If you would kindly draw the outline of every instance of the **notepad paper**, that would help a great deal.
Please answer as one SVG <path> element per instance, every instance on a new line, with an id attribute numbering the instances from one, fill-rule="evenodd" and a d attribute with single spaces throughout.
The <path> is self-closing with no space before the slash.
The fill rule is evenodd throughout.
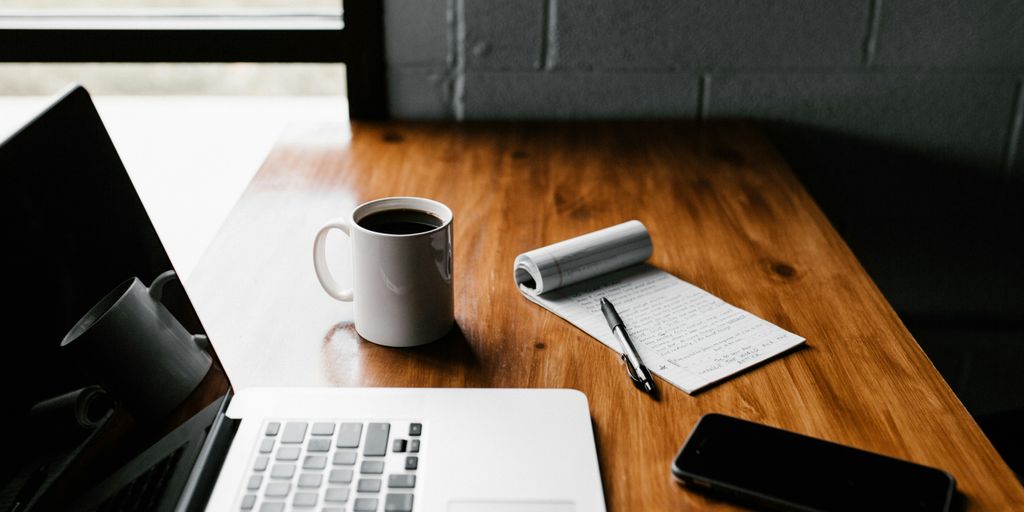
<path id="1" fill-rule="evenodd" d="M 514 275 L 518 287 L 526 298 L 550 310 L 618 353 L 619 345 L 600 310 L 600 297 L 606 297 L 615 305 L 638 352 L 650 370 L 689 394 L 803 343 L 804 339 L 644 262 L 652 254 L 652 245 L 645 227 L 638 220 L 625 223 L 522 254 L 516 258 Z"/>

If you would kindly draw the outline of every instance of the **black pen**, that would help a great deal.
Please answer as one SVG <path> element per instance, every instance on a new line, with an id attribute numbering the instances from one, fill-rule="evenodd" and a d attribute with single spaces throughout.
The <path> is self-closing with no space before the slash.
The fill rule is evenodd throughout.
<path id="1" fill-rule="evenodd" d="M 614 335 L 619 341 L 622 348 L 621 358 L 626 366 L 628 374 L 632 381 L 648 393 L 653 395 L 655 390 L 653 377 L 640 358 L 625 329 L 624 324 L 610 301 L 603 297 L 600 301 L 602 311 Z"/>

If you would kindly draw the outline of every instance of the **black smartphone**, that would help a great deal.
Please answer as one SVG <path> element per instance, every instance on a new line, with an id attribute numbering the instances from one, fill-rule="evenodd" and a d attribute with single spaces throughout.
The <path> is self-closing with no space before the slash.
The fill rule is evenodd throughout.
<path id="1" fill-rule="evenodd" d="M 867 510 L 934 511 L 949 511 L 955 491 L 955 479 L 944 471 L 759 424 L 719 414 L 707 414 L 698 421 L 672 464 L 672 474 L 680 483 L 759 508 L 806 511 L 863 511 Z"/>

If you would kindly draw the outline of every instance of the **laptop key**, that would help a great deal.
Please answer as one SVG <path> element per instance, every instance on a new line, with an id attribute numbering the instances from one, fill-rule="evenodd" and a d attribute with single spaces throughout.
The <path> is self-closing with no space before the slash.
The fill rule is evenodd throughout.
<path id="1" fill-rule="evenodd" d="M 356 448 L 359 446 L 362 429 L 362 423 L 342 423 L 340 427 L 337 443 L 337 448 Z"/>
<path id="2" fill-rule="evenodd" d="M 283 512 L 285 508 L 285 504 L 282 502 L 264 502 L 260 508 L 260 512 Z"/>
<path id="3" fill-rule="evenodd" d="M 264 492 L 265 496 L 270 497 L 283 497 L 287 496 L 290 491 L 290 483 L 269 483 L 266 487 Z"/>
<path id="4" fill-rule="evenodd" d="M 295 465 L 293 464 L 279 463 L 274 465 L 271 471 L 271 479 L 291 479 L 295 472 Z"/>
<path id="5" fill-rule="evenodd" d="M 409 436 L 420 436 L 422 432 L 422 423 L 411 423 L 409 429 Z"/>
<path id="6" fill-rule="evenodd" d="M 305 458 L 303 465 L 303 469 L 323 469 L 326 467 L 326 463 L 327 459 L 326 456 L 314 455 L 310 455 Z"/>
<path id="7" fill-rule="evenodd" d="M 405 463 L 405 470 L 416 470 L 418 466 L 418 457 L 414 456 L 407 456 Z"/>
<path id="8" fill-rule="evenodd" d="M 307 450 L 310 452 L 326 452 L 330 451 L 331 447 L 331 439 L 326 437 L 322 437 L 318 438 L 311 438 L 307 444 Z"/>
<path id="9" fill-rule="evenodd" d="M 415 440 L 411 440 L 409 447 L 409 452 L 414 453 L 418 453 L 420 450 L 420 445 L 421 443 L 419 439 L 413 439 Z"/>
<path id="10" fill-rule="evenodd" d="M 307 428 L 307 424 L 304 422 L 289 422 L 284 426 L 284 431 L 280 442 L 290 444 L 300 444 L 304 441 Z"/>
<path id="11" fill-rule="evenodd" d="M 353 470 L 349 469 L 335 469 L 330 471 L 329 476 L 329 483 L 350 483 L 353 478 Z"/>
<path id="12" fill-rule="evenodd" d="M 310 492 L 299 492 L 294 495 L 292 505 L 295 507 L 314 507 L 317 503 L 318 493 Z"/>
<path id="13" fill-rule="evenodd" d="M 259 452 L 262 453 L 272 453 L 275 442 L 275 438 L 266 438 L 261 441 Z"/>
<path id="14" fill-rule="evenodd" d="M 334 487 L 327 489 L 324 500 L 328 502 L 337 503 L 342 502 L 346 502 L 348 499 L 350 491 L 348 487 Z"/>
<path id="15" fill-rule="evenodd" d="M 299 478 L 297 485 L 301 488 L 318 488 L 321 486 L 323 479 L 323 475 L 318 473 L 302 473 Z"/>
<path id="16" fill-rule="evenodd" d="M 364 448 L 363 454 L 367 456 L 382 456 L 387 453 L 387 449 L 390 424 L 386 423 L 369 423 L 367 430 L 366 441 Z"/>
<path id="17" fill-rule="evenodd" d="M 407 441 L 404 439 L 394 439 L 392 446 L 392 451 L 396 453 L 401 453 L 406 451 L 407 447 Z"/>
<path id="18" fill-rule="evenodd" d="M 283 446 L 278 449 L 276 460 L 283 461 L 297 461 L 300 453 L 300 448 L 293 446 Z"/>
<path id="19" fill-rule="evenodd" d="M 332 422 L 317 422 L 314 423 L 311 431 L 311 435 L 316 436 L 329 436 L 333 435 L 335 428 L 335 424 Z"/>
<path id="20" fill-rule="evenodd" d="M 357 487 L 357 491 L 362 493 L 367 492 L 371 492 L 375 493 L 380 491 L 381 487 L 381 480 L 374 478 L 361 478 L 358 483 Z"/>
<path id="21" fill-rule="evenodd" d="M 271 422 L 266 425 L 265 434 L 267 436 L 275 436 L 278 434 L 280 427 L 280 422 Z"/>
<path id="22" fill-rule="evenodd" d="M 382 474 L 384 469 L 384 461 L 379 461 L 367 460 L 362 462 L 360 472 L 366 474 Z"/>
<path id="23" fill-rule="evenodd" d="M 413 494 L 387 494 L 385 502 L 385 512 L 411 512 L 413 504 Z"/>
<path id="24" fill-rule="evenodd" d="M 265 455 L 261 455 L 256 458 L 253 466 L 253 470 L 260 472 L 264 471 L 268 466 L 269 461 L 269 457 Z"/>
<path id="25" fill-rule="evenodd" d="M 334 453 L 333 462 L 334 465 L 354 465 L 356 461 L 357 456 L 356 452 L 352 451 L 338 451 Z"/>
<path id="26" fill-rule="evenodd" d="M 252 475 L 249 480 L 247 486 L 247 490 L 258 490 L 262 483 L 263 475 Z"/>
<path id="27" fill-rule="evenodd" d="M 250 494 L 245 496 L 244 496 L 240 506 L 240 510 L 251 510 L 254 506 L 256 502 L 257 496 Z"/>
<path id="28" fill-rule="evenodd" d="M 355 512 L 376 512 L 378 504 L 378 499 L 374 498 L 356 498 L 353 510 Z"/>
<path id="29" fill-rule="evenodd" d="M 416 475 L 412 474 L 393 474 L 389 476 L 388 483 L 388 488 L 415 488 Z"/>

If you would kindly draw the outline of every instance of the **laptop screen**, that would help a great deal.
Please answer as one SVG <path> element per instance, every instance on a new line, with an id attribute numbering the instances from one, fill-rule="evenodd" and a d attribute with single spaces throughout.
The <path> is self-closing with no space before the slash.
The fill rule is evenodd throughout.
<path id="1" fill-rule="evenodd" d="M 227 391 L 227 382 L 210 348 L 204 351 L 204 330 L 170 262 L 158 236 L 85 89 L 76 86 L 0 146 L 0 179 L 4 183 L 0 214 L 4 226 L 2 259 L 4 354 L 0 359 L 0 377 L 4 388 L 2 432 L 6 445 L 0 464 L 0 510 L 40 508 L 40 496 L 59 492 L 64 497 L 85 492 Z"/>

